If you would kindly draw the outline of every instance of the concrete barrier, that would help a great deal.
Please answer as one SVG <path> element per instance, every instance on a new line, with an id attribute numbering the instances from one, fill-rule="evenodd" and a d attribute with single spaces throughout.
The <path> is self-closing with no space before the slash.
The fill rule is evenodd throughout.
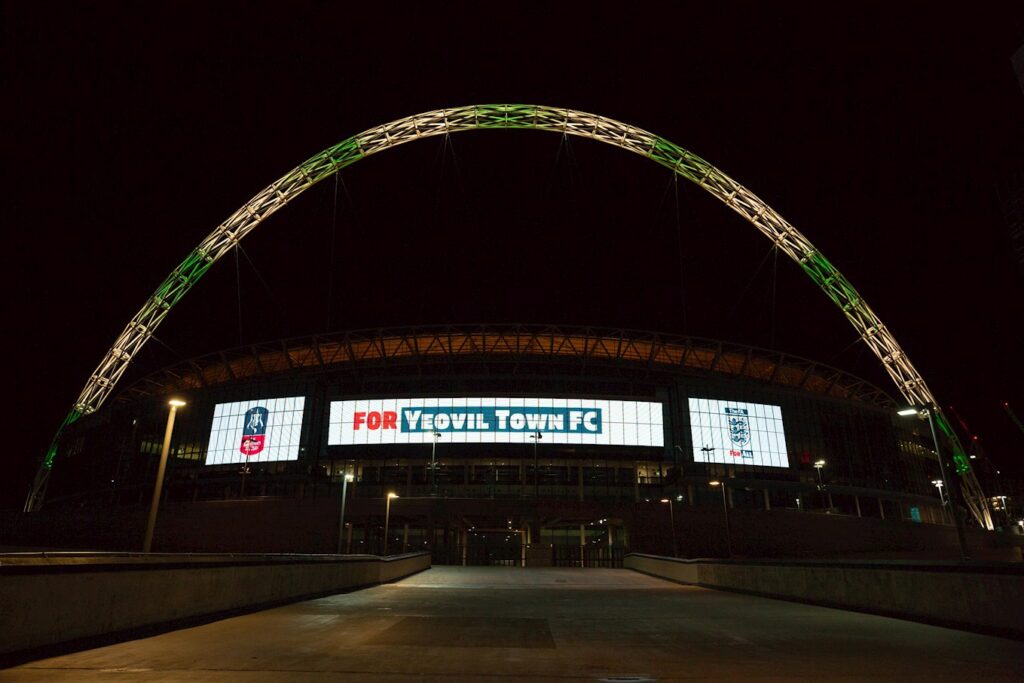
<path id="1" fill-rule="evenodd" d="M 734 561 L 701 559 L 687 560 L 640 554 L 628 554 L 623 562 L 626 568 L 682 583 L 891 616 L 1022 639 L 1024 632 L 1024 565 L 996 563 L 870 561 Z"/>
<path id="2" fill-rule="evenodd" d="M 114 634 L 130 636 L 132 630 L 200 618 L 241 612 L 393 581 L 430 567 L 430 553 L 413 553 L 391 557 L 318 555 L 160 555 L 73 553 L 0 554 L 0 655 Z"/>

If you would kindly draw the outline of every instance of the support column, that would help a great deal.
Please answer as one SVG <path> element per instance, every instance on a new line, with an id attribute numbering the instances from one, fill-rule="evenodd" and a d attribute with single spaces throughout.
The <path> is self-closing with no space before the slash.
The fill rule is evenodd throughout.
<path id="1" fill-rule="evenodd" d="M 408 546 L 409 526 L 407 522 L 403 526 L 403 539 L 402 552 L 404 553 L 408 552 Z"/>
<path id="2" fill-rule="evenodd" d="M 884 520 L 885 518 L 885 514 L 883 502 L 881 498 L 877 498 L 880 516 L 880 518 Z"/>
<path id="3" fill-rule="evenodd" d="M 607 527 L 608 543 L 608 548 L 612 548 L 614 544 L 614 527 L 609 523 Z"/>
<path id="4" fill-rule="evenodd" d="M 577 466 L 578 480 L 578 500 L 582 502 L 584 500 L 583 481 L 583 467 L 581 466 Z"/>
<path id="5" fill-rule="evenodd" d="M 461 562 L 462 566 L 466 566 L 467 562 L 467 556 L 468 538 L 469 534 L 467 529 L 461 529 L 460 534 L 461 544 Z"/>
<path id="6" fill-rule="evenodd" d="M 634 462 L 633 474 L 634 486 L 634 502 L 639 502 L 639 473 L 638 464 Z"/>
<path id="7" fill-rule="evenodd" d="M 859 496 L 854 495 L 854 499 L 856 511 L 858 517 L 862 517 L 862 515 L 859 500 Z"/>
<path id="8" fill-rule="evenodd" d="M 687 498 L 689 506 L 692 507 L 695 505 L 695 487 L 691 484 L 687 484 Z"/>
<path id="9" fill-rule="evenodd" d="M 764 489 L 763 492 L 764 507 L 766 511 L 770 511 L 771 509 L 770 497 L 768 489 Z"/>
<path id="10" fill-rule="evenodd" d="M 408 463 L 407 468 L 406 487 L 405 494 L 408 498 L 411 494 L 413 465 Z"/>
<path id="11" fill-rule="evenodd" d="M 527 565 L 527 534 L 526 529 L 520 528 L 520 566 L 524 569 Z"/>
<path id="12" fill-rule="evenodd" d="M 351 554 L 352 537 L 353 529 L 354 525 L 350 522 L 347 523 L 346 546 L 346 553 Z"/>

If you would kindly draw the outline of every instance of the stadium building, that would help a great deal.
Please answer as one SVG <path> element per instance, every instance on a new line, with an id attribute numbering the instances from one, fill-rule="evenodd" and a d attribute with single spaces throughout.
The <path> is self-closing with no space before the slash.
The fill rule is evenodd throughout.
<path id="1" fill-rule="evenodd" d="M 816 554 L 885 549 L 872 530 L 949 525 L 926 422 L 896 417 L 897 402 L 883 390 L 842 370 L 782 353 L 706 339 L 607 329 L 515 326 L 477 326 L 371 330 L 283 340 L 213 353 L 154 372 L 124 387 L 104 411 L 84 417 L 64 432 L 45 507 L 115 520 L 138 519 L 152 492 L 172 396 L 187 402 L 176 414 L 156 549 L 201 551 L 380 552 L 430 548 L 437 562 L 557 564 L 616 564 L 624 550 L 741 555 Z M 847 544 L 831 546 L 830 535 Z"/>

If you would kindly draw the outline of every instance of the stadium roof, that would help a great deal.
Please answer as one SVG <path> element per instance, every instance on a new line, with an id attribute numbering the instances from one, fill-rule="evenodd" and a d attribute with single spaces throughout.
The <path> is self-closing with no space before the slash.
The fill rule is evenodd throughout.
<path id="1" fill-rule="evenodd" d="M 121 402 L 257 379 L 266 379 L 291 373 L 438 363 L 453 363 L 497 356 L 520 362 L 535 362 L 543 359 L 584 362 L 589 366 L 629 366 L 664 371 L 704 372 L 749 379 L 848 400 L 864 402 L 888 409 L 896 405 L 891 396 L 871 383 L 830 366 L 785 353 L 709 339 L 630 330 L 575 327 L 510 325 L 478 325 L 371 329 L 293 338 L 245 346 L 200 356 L 154 372 L 134 382 L 117 396 Z"/>

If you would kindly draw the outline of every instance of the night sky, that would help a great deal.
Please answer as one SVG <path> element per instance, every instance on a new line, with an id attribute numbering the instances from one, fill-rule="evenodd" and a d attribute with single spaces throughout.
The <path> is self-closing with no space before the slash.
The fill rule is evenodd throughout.
<path id="1" fill-rule="evenodd" d="M 1024 438 L 999 406 L 1006 399 L 1023 417 L 1024 265 L 1014 261 L 997 189 L 1024 167 L 1024 97 L 1009 60 L 1024 40 L 1024 11 L 1018 3 L 985 3 L 944 17 L 897 3 L 818 14 L 719 5 L 699 10 L 670 5 L 580 3 L 574 8 L 483 14 L 478 5 L 390 3 L 359 11 L 338 3 L 217 3 L 137 7 L 113 3 L 5 3 L 3 7 L 4 232 L 9 244 L 4 315 L 9 369 L 1 506 L 21 505 L 38 458 L 102 354 L 155 287 L 207 233 L 261 189 L 313 154 L 372 125 L 446 106 L 500 102 L 543 104 L 599 113 L 647 129 L 707 159 L 756 193 L 797 227 L 848 277 L 896 336 L 944 406 L 955 406 L 999 467 L 1024 474 Z M 757 231 L 707 194 L 655 164 L 607 145 L 540 132 L 485 131 L 419 141 L 362 161 L 309 191 L 246 238 L 242 256 L 223 258 L 172 313 L 130 370 L 131 378 L 187 357 L 250 342 L 342 329 L 451 323 L 553 323 L 680 332 L 782 350 L 841 367 L 896 393 L 878 363 L 825 296 Z"/>

